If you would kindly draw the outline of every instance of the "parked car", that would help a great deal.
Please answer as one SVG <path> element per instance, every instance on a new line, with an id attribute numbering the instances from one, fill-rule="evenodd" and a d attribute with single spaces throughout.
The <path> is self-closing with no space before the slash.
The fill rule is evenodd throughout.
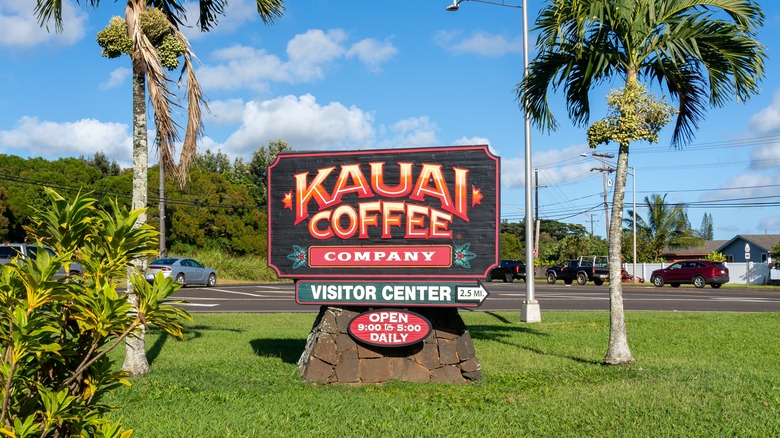
<path id="1" fill-rule="evenodd" d="M 557 266 L 549 267 L 545 272 L 548 284 L 553 284 L 559 279 L 569 286 L 575 280 L 579 285 L 583 285 L 590 281 L 597 285 L 602 285 L 609 277 L 609 271 L 605 261 L 602 263 L 602 256 L 589 256 L 590 260 L 583 256 L 579 259 L 574 259 L 566 260 Z"/>
<path id="2" fill-rule="evenodd" d="M 23 260 L 27 258 L 35 261 L 39 248 L 38 244 L 16 243 L 2 243 L 0 246 L 0 264 L 6 264 L 18 256 Z M 60 267 L 59 271 L 53 275 L 54 279 L 59 280 L 70 276 L 72 277 L 81 275 L 83 270 L 80 264 L 75 262 L 69 262 L 69 272 L 65 272 L 65 267 Z M 47 252 L 52 257 L 56 256 L 55 250 L 47 246 L 42 246 L 41 248 Z"/>
<path id="3" fill-rule="evenodd" d="M 682 284 L 692 284 L 697 288 L 703 288 L 706 284 L 710 284 L 714 288 L 718 288 L 723 284 L 729 282 L 729 269 L 721 262 L 715 262 L 707 260 L 688 260 L 684 261 L 678 261 L 663 269 L 654 270 L 651 275 L 651 282 L 657 287 L 662 287 L 666 282 L 673 287 L 678 287 Z"/>
<path id="4" fill-rule="evenodd" d="M 184 286 L 191 284 L 201 284 L 210 287 L 215 286 L 217 281 L 216 272 L 214 269 L 207 268 L 199 262 L 190 258 L 175 258 L 169 257 L 158 259 L 152 262 L 147 269 L 145 277 L 147 281 L 152 282 L 158 273 L 162 272 L 164 277 L 173 278 L 174 281 Z"/>
<path id="5" fill-rule="evenodd" d="M 499 266 L 498 266 L 490 271 L 487 276 L 486 281 L 490 282 L 494 279 L 501 279 L 505 282 L 511 283 L 516 279 L 521 279 L 526 282 L 526 270 L 524 262 L 521 260 L 501 260 Z"/>

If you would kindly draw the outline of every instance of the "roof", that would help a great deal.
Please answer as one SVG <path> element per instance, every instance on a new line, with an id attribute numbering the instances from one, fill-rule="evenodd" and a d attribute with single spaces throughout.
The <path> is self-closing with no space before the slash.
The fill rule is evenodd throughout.
<path id="1" fill-rule="evenodd" d="M 725 240 L 709 240 L 704 242 L 704 246 L 688 247 L 665 247 L 661 255 L 697 255 L 705 256 L 717 251 L 729 241 Z"/>
<path id="2" fill-rule="evenodd" d="M 745 240 L 749 243 L 767 250 L 771 250 L 776 245 L 780 242 L 780 234 L 760 234 L 756 235 L 738 235 L 722 244 L 718 249 L 719 251 L 728 246 L 739 239 Z"/>

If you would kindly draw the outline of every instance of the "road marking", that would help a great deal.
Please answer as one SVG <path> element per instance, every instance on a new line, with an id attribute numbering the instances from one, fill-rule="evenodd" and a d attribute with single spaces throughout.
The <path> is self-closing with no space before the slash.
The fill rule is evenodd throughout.
<path id="1" fill-rule="evenodd" d="M 172 303 L 172 304 L 180 306 L 200 307 L 215 307 L 219 305 L 220 304 L 209 304 L 189 303 Z"/>
<path id="2" fill-rule="evenodd" d="M 753 298 L 726 297 L 712 297 L 711 300 L 719 301 L 742 302 L 755 302 L 759 303 L 770 302 L 770 303 L 774 302 L 778 302 L 778 300 L 771 299 Z"/>
<path id="3" fill-rule="evenodd" d="M 227 290 L 221 289 L 209 289 L 211 290 L 230 294 L 243 295 L 257 297 L 261 297 L 263 296 L 259 295 L 251 293 L 234 291 Z"/>
<path id="4" fill-rule="evenodd" d="M 267 294 L 286 294 L 292 297 L 294 296 L 294 291 L 292 290 L 265 290 L 261 292 Z"/>

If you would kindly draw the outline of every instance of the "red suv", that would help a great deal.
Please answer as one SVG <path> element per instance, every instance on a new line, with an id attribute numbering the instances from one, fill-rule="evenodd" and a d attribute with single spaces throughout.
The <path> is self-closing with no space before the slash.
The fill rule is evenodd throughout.
<path id="1" fill-rule="evenodd" d="M 721 262 L 717 262 L 705 260 L 687 260 L 673 263 L 666 268 L 653 271 L 651 275 L 651 282 L 657 287 L 662 287 L 666 282 L 673 287 L 679 287 L 681 283 L 692 284 L 697 288 L 703 288 L 706 284 L 710 284 L 714 288 L 718 288 L 723 284 L 729 282 L 729 269 Z"/>

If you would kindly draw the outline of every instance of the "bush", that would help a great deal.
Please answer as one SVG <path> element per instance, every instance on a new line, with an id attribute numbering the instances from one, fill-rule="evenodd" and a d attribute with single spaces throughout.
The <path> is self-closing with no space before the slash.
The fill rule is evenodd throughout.
<path id="1" fill-rule="evenodd" d="M 46 189 L 50 205 L 36 212 L 27 231 L 38 242 L 52 247 L 58 255 L 52 256 L 42 250 L 35 260 L 15 260 L 0 270 L 0 375 L 3 387 L 0 417 L 0 434 L 7 436 L 76 436 L 127 437 L 133 433 L 103 416 L 112 408 L 102 401 L 106 393 L 128 383 L 123 372 L 117 371 L 107 354 L 143 324 L 154 324 L 174 336 L 181 337 L 181 321 L 190 317 L 183 310 L 160 303 L 178 288 L 170 279 L 159 278 L 150 286 L 137 272 L 130 277 L 139 304 L 135 308 L 117 293 L 115 278 L 124 276 L 133 260 L 153 253 L 157 232 L 147 225 L 136 226 L 136 220 L 143 210 L 129 212 L 114 205 L 111 214 L 97 209 L 95 199 L 78 196 L 69 203 L 52 190 Z M 61 268 L 75 262 L 82 264 L 83 276 L 56 281 L 52 278 Z"/>

